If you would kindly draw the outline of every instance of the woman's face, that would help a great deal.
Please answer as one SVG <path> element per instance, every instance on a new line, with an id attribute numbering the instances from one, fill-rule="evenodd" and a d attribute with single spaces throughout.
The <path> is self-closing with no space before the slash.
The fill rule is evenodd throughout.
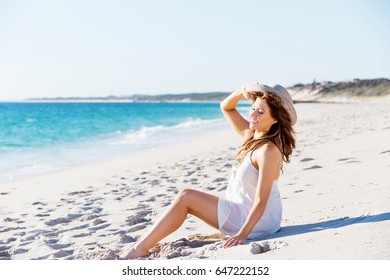
<path id="1" fill-rule="evenodd" d="M 257 97 L 255 101 L 252 105 L 249 116 L 249 122 L 250 120 L 249 129 L 261 132 L 266 132 L 270 129 L 272 125 L 276 120 L 271 116 L 271 112 L 269 107 L 266 101 L 259 97 Z"/>

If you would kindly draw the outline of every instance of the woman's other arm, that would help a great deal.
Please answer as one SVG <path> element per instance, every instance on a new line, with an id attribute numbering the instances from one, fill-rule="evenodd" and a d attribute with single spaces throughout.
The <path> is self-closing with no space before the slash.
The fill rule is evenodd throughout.
<path id="1" fill-rule="evenodd" d="M 232 93 L 220 103 L 220 107 L 222 112 L 229 123 L 235 130 L 238 133 L 245 138 L 249 130 L 249 122 L 240 114 L 236 108 L 240 100 L 244 97 L 248 99 L 250 97 L 248 93 L 245 92 L 245 85 L 241 89 L 237 90 Z"/>

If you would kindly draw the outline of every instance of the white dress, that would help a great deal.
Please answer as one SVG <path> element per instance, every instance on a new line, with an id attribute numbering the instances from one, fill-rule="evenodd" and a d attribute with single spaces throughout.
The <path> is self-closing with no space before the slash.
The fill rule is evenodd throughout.
<path id="1" fill-rule="evenodd" d="M 241 228 L 247 218 L 255 199 L 255 195 L 258 181 L 258 171 L 253 165 L 250 159 L 251 153 L 248 153 L 241 164 L 237 169 L 236 172 L 232 172 L 226 192 L 226 198 L 219 198 L 218 203 L 218 222 L 220 231 L 227 235 L 235 235 Z M 282 213 L 282 205 L 277 181 L 273 181 L 272 189 L 263 214 L 249 235 L 247 239 L 259 239 L 264 237 L 269 234 L 277 232 L 280 228 Z"/>

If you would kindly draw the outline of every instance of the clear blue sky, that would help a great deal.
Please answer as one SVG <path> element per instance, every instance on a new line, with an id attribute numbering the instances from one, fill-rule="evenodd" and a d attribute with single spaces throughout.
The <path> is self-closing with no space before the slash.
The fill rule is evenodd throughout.
<path id="1" fill-rule="evenodd" d="M 231 91 L 248 82 L 279 83 L 285 86 L 324 80 L 343 81 L 355 78 L 390 78 L 390 0 L 346 1 L 342 0 L 306 1 L 195 0 L 127 1 L 38 0 L 30 1 L 0 0 L 0 100 L 15 100 L 34 97 L 106 96 L 115 95 Z"/>

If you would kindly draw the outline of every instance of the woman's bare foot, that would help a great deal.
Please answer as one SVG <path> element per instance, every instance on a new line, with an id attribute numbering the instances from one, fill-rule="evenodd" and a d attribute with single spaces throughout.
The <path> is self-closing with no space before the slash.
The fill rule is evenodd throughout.
<path id="1" fill-rule="evenodd" d="M 145 256 L 149 254 L 149 252 L 147 249 L 143 249 L 139 247 L 141 246 L 136 246 L 139 244 L 135 244 L 119 252 L 119 255 L 118 255 L 120 259 L 135 259 L 139 257 Z"/>

